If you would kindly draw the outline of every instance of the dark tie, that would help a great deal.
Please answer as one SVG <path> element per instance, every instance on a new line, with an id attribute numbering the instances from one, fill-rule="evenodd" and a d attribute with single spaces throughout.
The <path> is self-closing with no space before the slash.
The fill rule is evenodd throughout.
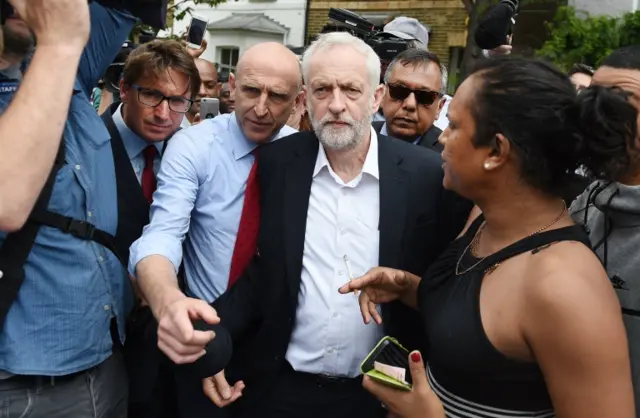
<path id="1" fill-rule="evenodd" d="M 236 241 L 232 258 L 228 285 L 230 288 L 241 275 L 248 265 L 251 259 L 256 252 L 260 218 L 259 195 L 259 190 L 257 178 L 257 166 L 258 164 L 257 153 L 254 151 L 256 157 L 252 166 L 247 180 L 243 208 L 240 220 Z"/>
<path id="2" fill-rule="evenodd" d="M 150 145 L 144 149 L 143 154 L 145 161 L 145 165 L 142 174 L 141 184 L 143 193 L 145 197 L 151 205 L 153 193 L 156 189 L 157 185 L 156 178 L 154 172 L 154 160 L 157 153 L 157 149 L 154 145 Z"/>

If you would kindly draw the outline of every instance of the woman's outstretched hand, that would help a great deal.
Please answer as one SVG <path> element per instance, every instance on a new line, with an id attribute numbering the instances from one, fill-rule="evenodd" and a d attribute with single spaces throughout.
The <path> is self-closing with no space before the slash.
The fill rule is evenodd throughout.
<path id="1" fill-rule="evenodd" d="M 377 324 L 381 324 L 382 320 L 376 308 L 377 304 L 390 302 L 398 299 L 410 286 L 410 279 L 404 271 L 389 268 L 379 267 L 375 267 L 364 275 L 342 286 L 338 291 L 342 294 L 358 291 L 362 291 L 359 298 L 360 309 L 365 323 L 368 324 L 372 317 Z"/>

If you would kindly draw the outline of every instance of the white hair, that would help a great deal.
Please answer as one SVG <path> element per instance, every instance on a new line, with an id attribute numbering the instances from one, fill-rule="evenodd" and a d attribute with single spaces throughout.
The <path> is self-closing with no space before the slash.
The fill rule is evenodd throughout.
<path id="1" fill-rule="evenodd" d="M 371 90 L 372 95 L 376 88 L 380 83 L 381 63 L 379 58 L 373 49 L 362 40 L 346 32 L 329 32 L 331 33 L 322 34 L 307 48 L 302 57 L 302 70 L 305 83 L 308 83 L 309 69 L 309 62 L 316 53 L 339 45 L 346 45 L 351 47 L 358 52 L 364 55 L 366 59 L 366 64 L 368 72 Z"/>

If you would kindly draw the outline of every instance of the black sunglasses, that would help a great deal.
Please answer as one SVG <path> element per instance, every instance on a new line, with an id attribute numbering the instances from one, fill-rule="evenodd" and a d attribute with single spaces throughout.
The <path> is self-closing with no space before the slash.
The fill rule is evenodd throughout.
<path id="1" fill-rule="evenodd" d="M 396 84 L 391 84 L 387 83 L 388 91 L 391 98 L 396 101 L 402 101 L 406 99 L 411 93 L 413 93 L 417 103 L 424 106 L 429 106 L 433 104 L 438 98 L 442 97 L 442 94 L 438 92 L 427 90 L 417 90 L 411 89 L 405 86 Z"/>

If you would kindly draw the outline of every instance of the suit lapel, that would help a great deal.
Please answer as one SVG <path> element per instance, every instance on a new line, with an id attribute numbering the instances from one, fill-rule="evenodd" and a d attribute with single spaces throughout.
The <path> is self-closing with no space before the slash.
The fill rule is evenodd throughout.
<path id="1" fill-rule="evenodd" d="M 119 104 L 115 102 L 113 106 L 103 113 L 102 118 L 109 132 L 110 136 L 116 174 L 116 179 L 118 194 L 118 206 L 123 209 L 126 208 L 136 216 L 141 221 L 146 225 L 149 220 L 149 204 L 144 196 L 140 185 L 136 177 L 121 137 L 111 116 Z"/>
<path id="2" fill-rule="evenodd" d="M 440 152 L 442 151 L 443 147 L 438 141 L 442 130 L 437 127 L 434 124 L 422 137 L 419 142 L 418 145 Z"/>
<path id="3" fill-rule="evenodd" d="M 380 235 L 379 262 L 380 266 L 399 268 L 403 236 L 406 225 L 406 214 L 408 194 L 408 172 L 402 167 L 402 158 L 394 149 L 392 140 L 379 134 L 379 155 L 380 189 L 380 220 L 379 229 Z"/>
<path id="4" fill-rule="evenodd" d="M 309 203 L 313 172 L 319 146 L 316 138 L 313 134 L 311 138 L 300 138 L 292 152 L 291 158 L 288 162 L 285 171 L 284 203 L 283 218 L 284 247 L 289 287 L 292 297 L 297 298 L 300 285 L 307 215 Z"/>

